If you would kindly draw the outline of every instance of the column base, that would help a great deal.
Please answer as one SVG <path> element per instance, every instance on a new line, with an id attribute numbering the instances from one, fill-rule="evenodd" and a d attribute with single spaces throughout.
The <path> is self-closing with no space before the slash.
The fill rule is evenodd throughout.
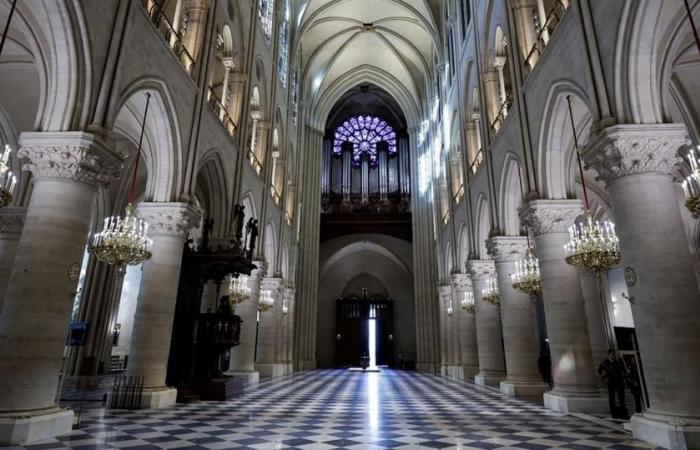
<path id="1" fill-rule="evenodd" d="M 445 377 L 456 379 L 464 379 L 463 371 L 462 370 L 462 366 L 457 364 L 441 364 L 440 371 L 441 375 Z"/>
<path id="2" fill-rule="evenodd" d="M 610 414 L 609 405 L 608 397 L 598 396 L 590 396 L 570 394 L 566 395 L 553 391 L 543 393 L 544 406 L 555 411 L 565 413 L 583 413 L 606 414 Z"/>
<path id="3" fill-rule="evenodd" d="M 52 408 L 43 413 L 32 415 L 32 412 L 20 412 L 21 417 L 4 417 L 0 416 L 0 445 L 23 445 L 31 442 L 54 437 L 70 432 L 73 425 L 74 415 L 73 411 L 68 409 Z"/>
<path id="4" fill-rule="evenodd" d="M 542 398 L 543 394 L 549 389 L 549 386 L 542 382 L 537 381 L 523 382 L 505 380 L 500 383 L 500 391 L 508 396 L 520 398 L 537 398 L 538 402 Z"/>
<path id="5" fill-rule="evenodd" d="M 632 433 L 634 437 L 664 448 L 671 449 L 696 449 L 700 448 L 700 422 L 693 423 L 689 423 L 681 418 L 668 417 L 667 420 L 658 416 L 650 415 L 646 414 L 636 414 L 632 416 L 631 421 Z M 673 423 L 673 419 L 676 419 L 677 423 Z"/>
<path id="6" fill-rule="evenodd" d="M 285 364 L 256 364 L 255 367 L 261 378 L 280 377 L 286 375 L 287 368 Z"/>
<path id="7" fill-rule="evenodd" d="M 253 370 L 249 371 L 240 371 L 232 370 L 234 371 L 229 371 L 223 374 L 226 376 L 232 377 L 243 382 L 244 385 L 251 384 L 258 384 L 260 376 L 259 372 Z"/>
<path id="8" fill-rule="evenodd" d="M 494 375 L 478 374 L 474 378 L 474 382 L 476 385 L 494 387 L 498 387 L 501 382 L 506 376 L 505 374 L 499 375 L 498 374 Z"/>
<path id="9" fill-rule="evenodd" d="M 462 367 L 463 379 L 466 380 L 474 380 L 474 379 L 479 372 L 478 366 L 472 366 L 464 365 Z"/>
<path id="10" fill-rule="evenodd" d="M 166 387 L 164 388 L 144 388 L 141 400 L 141 409 L 160 409 L 175 405 L 177 397 L 177 389 Z"/>
<path id="11" fill-rule="evenodd" d="M 297 362 L 297 370 L 303 371 L 304 370 L 312 370 L 316 369 L 316 361 L 314 360 L 300 360 L 298 361 Z"/>

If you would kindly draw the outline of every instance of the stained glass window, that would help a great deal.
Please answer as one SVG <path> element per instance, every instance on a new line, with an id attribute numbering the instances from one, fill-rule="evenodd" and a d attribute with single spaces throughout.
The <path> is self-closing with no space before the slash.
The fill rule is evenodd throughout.
<path id="1" fill-rule="evenodd" d="M 279 44 L 278 74 L 281 85 L 285 88 L 287 87 L 288 57 L 288 23 L 286 20 L 280 23 Z"/>
<path id="2" fill-rule="evenodd" d="M 259 0 L 258 9 L 258 15 L 261 22 L 263 31 L 268 40 L 271 36 L 273 24 L 274 0 Z"/>
<path id="3" fill-rule="evenodd" d="M 348 118 L 343 124 L 336 128 L 334 135 L 334 143 L 333 152 L 336 154 L 342 154 L 341 144 L 346 141 L 353 143 L 353 163 L 359 165 L 363 154 L 367 154 L 369 158 L 370 163 L 377 164 L 377 143 L 385 140 L 388 144 L 388 150 L 390 154 L 397 153 L 396 138 L 396 134 L 392 127 L 384 120 L 378 117 L 374 117 L 369 115 L 359 115 L 359 116 Z"/>

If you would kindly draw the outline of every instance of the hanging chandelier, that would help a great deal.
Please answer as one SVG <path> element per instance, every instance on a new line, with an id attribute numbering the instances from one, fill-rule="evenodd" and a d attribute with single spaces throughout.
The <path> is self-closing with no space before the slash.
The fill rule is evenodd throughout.
<path id="1" fill-rule="evenodd" d="M 682 184 L 686 199 L 685 205 L 695 218 L 700 217 L 700 169 L 696 155 L 695 150 L 691 149 L 686 155 L 691 167 L 691 173 L 685 179 Z"/>
<path id="2" fill-rule="evenodd" d="M 0 157 L 0 209 L 10 204 L 13 198 L 13 195 L 17 180 L 16 176 L 9 170 L 9 166 L 11 153 L 11 148 L 9 145 L 5 145 L 4 151 Z"/>
<path id="3" fill-rule="evenodd" d="M 498 288 L 496 278 L 492 277 L 487 280 L 487 285 L 482 291 L 482 300 L 493 305 L 498 305 L 500 301 L 500 297 Z"/>
<path id="4" fill-rule="evenodd" d="M 249 299 L 251 291 L 248 281 L 248 276 L 240 274 L 238 276 L 232 275 L 230 279 L 228 297 L 229 295 L 229 301 L 233 307 Z"/>
<path id="5" fill-rule="evenodd" d="M 124 217 L 114 216 L 105 219 L 102 231 L 93 235 L 89 248 L 90 252 L 99 260 L 110 265 L 115 265 L 121 271 L 127 265 L 137 265 L 151 258 L 152 241 L 148 236 L 148 225 L 144 219 L 138 218 L 134 215 L 134 199 L 136 178 L 140 157 L 151 93 L 146 93 L 147 97 L 140 136 L 126 209 Z"/>
<path id="6" fill-rule="evenodd" d="M 264 289 L 260 292 L 260 296 L 258 300 L 258 310 L 261 312 L 265 312 L 273 309 L 274 305 L 274 299 L 272 293 L 269 289 Z"/>
<path id="7" fill-rule="evenodd" d="M 464 295 L 461 301 L 461 308 L 469 313 L 475 313 L 475 305 L 473 292 L 469 289 L 464 291 Z"/>
<path id="8" fill-rule="evenodd" d="M 585 222 L 578 225 L 574 224 L 569 229 L 570 240 L 564 247 L 566 254 L 565 260 L 569 264 L 581 270 L 594 270 L 600 283 L 603 272 L 618 266 L 621 262 L 621 255 L 618 238 L 615 231 L 615 227 L 613 221 L 594 221 L 590 207 L 579 149 L 578 140 L 574 123 L 571 102 L 571 96 L 567 96 L 568 106 L 579 170 L 583 190 L 585 205 Z"/>
<path id="9" fill-rule="evenodd" d="M 541 291 L 541 279 L 538 259 L 535 255 L 533 250 L 528 243 L 528 248 L 524 258 L 516 262 L 516 266 L 515 273 L 510 275 L 513 288 L 526 294 L 531 295 L 538 295 Z"/>

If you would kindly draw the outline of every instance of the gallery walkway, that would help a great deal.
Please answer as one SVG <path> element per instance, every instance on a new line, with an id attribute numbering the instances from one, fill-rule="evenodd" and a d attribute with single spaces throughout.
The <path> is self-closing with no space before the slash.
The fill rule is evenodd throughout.
<path id="1" fill-rule="evenodd" d="M 504 397 L 495 391 L 430 375 L 413 372 L 384 371 L 380 374 L 351 373 L 344 371 L 325 370 L 302 373 L 285 379 L 264 382 L 238 400 L 222 403 L 205 403 L 183 404 L 171 409 L 158 411 L 122 411 L 94 409 L 84 413 L 82 422 L 86 427 L 63 436 L 27 447 L 46 449 L 62 448 L 203 449 L 245 448 L 260 449 L 294 448 L 303 449 L 384 449 L 388 448 L 535 449 L 650 448 L 644 444 L 633 441 L 629 435 L 576 417 L 555 413 L 534 405 Z"/>

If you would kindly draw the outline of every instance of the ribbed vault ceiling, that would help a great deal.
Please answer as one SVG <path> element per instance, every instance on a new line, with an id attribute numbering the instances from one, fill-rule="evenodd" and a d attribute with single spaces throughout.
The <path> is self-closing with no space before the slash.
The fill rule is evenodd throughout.
<path id="1" fill-rule="evenodd" d="M 436 46 L 433 38 L 438 35 L 430 6 L 426 0 L 309 0 L 301 9 L 302 16 L 299 21 L 300 54 L 302 73 L 309 86 L 309 95 L 316 101 L 327 92 L 349 89 L 354 86 L 339 86 L 354 78 L 347 76 L 355 72 L 372 73 L 376 79 L 384 79 L 393 86 L 380 86 L 390 92 L 399 88 L 412 98 L 415 106 L 421 105 L 432 61 L 433 50 Z"/>

